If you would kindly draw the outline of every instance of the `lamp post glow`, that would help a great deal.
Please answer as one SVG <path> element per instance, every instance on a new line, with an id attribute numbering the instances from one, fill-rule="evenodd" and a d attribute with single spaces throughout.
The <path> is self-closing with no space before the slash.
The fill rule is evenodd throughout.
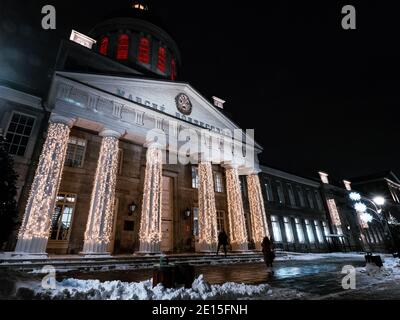
<path id="1" fill-rule="evenodd" d="M 374 198 L 373 199 L 374 203 L 378 205 L 379 206 L 383 206 L 385 204 L 385 200 L 382 196 L 378 196 Z"/>

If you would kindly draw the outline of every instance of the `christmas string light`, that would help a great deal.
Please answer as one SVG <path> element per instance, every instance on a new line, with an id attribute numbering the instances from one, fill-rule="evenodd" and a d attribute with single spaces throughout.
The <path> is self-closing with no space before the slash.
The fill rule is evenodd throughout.
<path id="1" fill-rule="evenodd" d="M 112 235 L 114 207 L 115 201 L 115 191 L 118 160 L 119 140 L 115 137 L 107 136 L 103 137 L 97 166 L 88 219 L 85 233 L 83 254 L 107 254 Z"/>
<path id="2" fill-rule="evenodd" d="M 215 203 L 214 186 L 212 168 L 211 162 L 203 161 L 199 163 L 198 173 L 199 171 L 199 243 L 199 250 L 203 252 L 212 252 L 216 251 L 218 234 L 217 233 L 217 217 Z"/>
<path id="3" fill-rule="evenodd" d="M 329 211 L 332 221 L 332 223 L 336 226 L 341 226 L 341 222 L 340 218 L 335 201 L 334 199 L 328 199 L 327 202 Z"/>
<path id="4" fill-rule="evenodd" d="M 51 227 L 51 221 L 54 209 L 56 197 L 61 179 L 68 142 L 70 132 L 70 128 L 67 124 L 50 122 L 46 139 L 41 153 L 33 182 L 31 188 L 23 220 L 19 232 L 17 245 L 15 251 L 29 253 L 45 253 L 48 239 Z"/>
<path id="5" fill-rule="evenodd" d="M 161 249 L 161 238 L 162 234 L 161 227 L 162 193 L 162 152 L 158 146 L 152 143 L 148 148 L 145 174 L 143 198 L 141 222 L 139 234 L 140 244 L 140 252 L 145 253 L 159 253 Z"/>
<path id="6" fill-rule="evenodd" d="M 264 204 L 260 183 L 259 178 L 257 174 L 249 175 L 248 174 L 247 179 L 248 191 L 252 225 L 252 231 L 253 239 L 255 243 L 258 250 L 261 250 L 261 244 L 265 236 L 269 236 L 268 226 L 267 223 Z"/>
<path id="7" fill-rule="evenodd" d="M 226 171 L 227 191 L 228 209 L 230 232 L 231 243 L 234 250 L 248 250 L 247 235 L 241 192 L 239 177 L 237 168 L 233 167 L 234 168 L 227 168 Z"/>

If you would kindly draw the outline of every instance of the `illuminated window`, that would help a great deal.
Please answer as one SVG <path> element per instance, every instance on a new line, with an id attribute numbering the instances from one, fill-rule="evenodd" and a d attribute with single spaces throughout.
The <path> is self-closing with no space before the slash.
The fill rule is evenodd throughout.
<path id="1" fill-rule="evenodd" d="M 192 188 L 197 189 L 199 188 L 199 181 L 198 168 L 193 166 L 192 167 Z"/>
<path id="2" fill-rule="evenodd" d="M 108 37 L 104 37 L 101 41 L 99 50 L 100 54 L 104 55 L 105 56 L 107 55 L 108 51 L 109 39 Z"/>
<path id="3" fill-rule="evenodd" d="M 66 155 L 65 164 L 66 166 L 75 167 L 82 167 L 85 153 L 86 145 L 86 141 L 82 139 L 79 139 L 75 137 L 70 137 L 69 139 L 67 151 Z"/>
<path id="4" fill-rule="evenodd" d="M 277 216 L 271 216 L 271 221 L 273 234 L 273 238 L 275 242 L 282 242 L 282 238 L 280 226 L 279 221 Z"/>
<path id="5" fill-rule="evenodd" d="M 310 243 L 315 243 L 315 239 L 312 226 L 310 223 L 310 222 L 307 218 L 305 221 L 307 233 L 308 238 Z"/>
<path id="6" fill-rule="evenodd" d="M 171 80 L 173 80 L 173 82 L 176 78 L 176 64 L 174 59 L 172 59 L 171 62 Z"/>
<path id="7" fill-rule="evenodd" d="M 305 243 L 305 240 L 303 228 L 301 221 L 299 218 L 297 218 L 295 219 L 296 229 L 297 235 L 299 243 Z"/>
<path id="8" fill-rule="evenodd" d="M 324 240 L 321 227 L 319 223 L 319 221 L 315 220 L 314 223 L 316 230 L 318 241 L 319 243 L 323 243 L 324 241 Z"/>
<path id="9" fill-rule="evenodd" d="M 60 193 L 57 197 L 56 207 L 55 208 L 52 219 L 51 231 L 50 236 L 50 240 L 63 241 L 67 241 L 69 238 L 71 226 L 72 219 L 75 207 L 76 199 L 76 194 L 70 194 Z"/>
<path id="10" fill-rule="evenodd" d="M 12 155 L 24 156 L 29 140 L 34 125 L 35 119 L 32 117 L 17 113 L 14 113 L 11 119 L 6 135 L 6 141 L 5 145 L 8 152 Z"/>
<path id="11" fill-rule="evenodd" d="M 158 60 L 157 67 L 160 72 L 165 73 L 165 63 L 166 51 L 164 47 L 160 47 L 158 51 Z"/>
<path id="12" fill-rule="evenodd" d="M 325 236 L 328 236 L 330 233 L 330 231 L 326 221 L 323 221 L 322 223 L 324 231 Z"/>
<path id="13" fill-rule="evenodd" d="M 150 41 L 148 38 L 144 37 L 143 36 L 140 40 L 139 44 L 138 55 L 138 61 L 143 63 L 145 64 L 149 64 L 150 58 Z"/>
<path id="14" fill-rule="evenodd" d="M 126 60 L 128 59 L 129 47 L 129 39 L 128 35 L 124 34 L 123 34 L 118 37 L 117 55 L 117 60 Z"/>
<path id="15" fill-rule="evenodd" d="M 224 192 L 223 181 L 222 173 L 218 172 L 214 172 L 214 176 L 215 192 L 222 193 Z"/>
<path id="16" fill-rule="evenodd" d="M 288 243 L 293 243 L 294 241 L 293 231 L 292 228 L 290 220 L 290 218 L 286 217 L 284 217 L 284 225 L 285 229 L 286 239 Z"/>

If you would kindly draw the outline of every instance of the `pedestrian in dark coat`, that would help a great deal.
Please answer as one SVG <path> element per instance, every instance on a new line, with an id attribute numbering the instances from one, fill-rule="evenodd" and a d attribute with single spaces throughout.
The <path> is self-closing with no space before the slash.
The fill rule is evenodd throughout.
<path id="1" fill-rule="evenodd" d="M 261 243 L 264 260 L 267 267 L 270 271 L 272 271 L 271 269 L 273 265 L 272 264 L 275 257 L 275 255 L 273 245 L 269 238 L 266 236 Z"/>
<path id="2" fill-rule="evenodd" d="M 223 229 L 218 235 L 218 242 L 217 255 L 219 254 L 219 250 L 222 245 L 225 254 L 225 258 L 227 255 L 228 237 L 225 231 Z"/>

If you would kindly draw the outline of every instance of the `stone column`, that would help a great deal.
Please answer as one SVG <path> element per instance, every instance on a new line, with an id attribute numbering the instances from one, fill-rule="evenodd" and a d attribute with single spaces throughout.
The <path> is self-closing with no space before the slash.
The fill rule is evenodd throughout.
<path id="1" fill-rule="evenodd" d="M 201 252 L 216 252 L 218 240 L 217 219 L 215 200 L 212 166 L 211 162 L 203 159 L 199 163 L 198 171 L 199 173 L 199 191 L 198 195 L 199 209 L 199 242 L 196 251 Z"/>
<path id="2" fill-rule="evenodd" d="M 251 216 L 251 222 L 252 234 L 257 250 L 262 250 L 261 244 L 265 236 L 269 236 L 268 226 L 266 218 L 264 203 L 258 174 L 252 174 L 247 176 L 248 193 L 249 201 Z"/>
<path id="3" fill-rule="evenodd" d="M 141 221 L 139 234 L 140 246 L 139 253 L 145 253 L 156 254 L 161 252 L 161 239 L 162 233 L 161 229 L 162 207 L 162 151 L 160 146 L 154 142 L 148 145 L 145 175 L 143 197 Z"/>
<path id="4" fill-rule="evenodd" d="M 61 178 L 69 139 L 70 129 L 73 126 L 74 120 L 69 118 L 53 115 L 50 120 L 46 139 L 41 153 L 29 196 L 26 207 L 22 224 L 19 231 L 15 254 L 47 256 L 46 251 L 47 244 L 51 226 L 51 221 L 54 211 L 56 198 Z"/>
<path id="5" fill-rule="evenodd" d="M 103 137 L 101 145 L 92 193 L 89 213 L 84 240 L 83 254 L 87 256 L 98 255 L 110 255 L 108 248 L 111 240 L 113 224 L 113 219 L 115 200 L 115 192 L 118 161 L 118 147 L 121 134 L 112 130 L 104 130 L 99 135 Z"/>
<path id="6" fill-rule="evenodd" d="M 248 250 L 248 243 L 245 219 L 240 184 L 239 178 L 238 169 L 236 165 L 230 165 L 226 167 L 227 196 L 228 204 L 228 210 L 230 230 L 230 238 L 233 251 L 244 251 Z"/>

